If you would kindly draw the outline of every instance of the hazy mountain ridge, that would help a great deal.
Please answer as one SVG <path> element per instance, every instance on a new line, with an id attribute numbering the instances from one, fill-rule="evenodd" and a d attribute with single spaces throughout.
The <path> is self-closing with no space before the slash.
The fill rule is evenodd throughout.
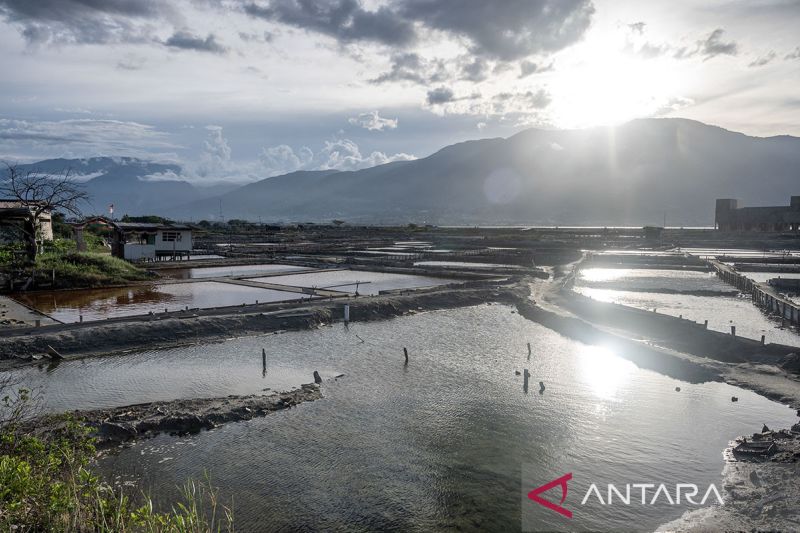
<path id="1" fill-rule="evenodd" d="M 724 197 L 740 198 L 742 205 L 788 205 L 789 195 L 800 194 L 800 138 L 785 136 L 758 138 L 685 119 L 638 119 L 619 126 L 574 130 L 527 129 L 511 137 L 468 141 L 448 146 L 427 157 L 411 161 L 400 161 L 356 171 L 299 171 L 254 182 L 214 197 L 185 181 L 141 181 L 144 176 L 171 172 L 180 176 L 180 167 L 123 158 L 91 158 L 79 169 L 102 173 L 86 182 L 96 211 L 103 212 L 108 203 L 115 203 L 118 214 L 160 214 L 187 220 L 242 218 L 267 221 L 329 221 L 335 218 L 357 223 L 495 224 L 624 225 L 662 224 L 665 214 L 669 225 L 708 225 L 713 223 L 714 199 Z M 43 169 L 75 160 L 50 160 L 30 166 Z"/>
<path id="2" fill-rule="evenodd" d="M 159 180 L 146 177 L 157 175 L 180 175 L 182 168 L 175 164 L 152 162 L 129 157 L 94 157 L 82 159 L 66 159 L 62 158 L 45 160 L 34 163 L 16 165 L 20 173 L 37 172 L 55 175 L 62 175 L 67 172 L 75 179 L 82 182 L 86 191 L 90 196 L 89 204 L 83 207 L 83 211 L 88 214 L 107 214 L 109 204 L 115 205 L 115 215 L 121 216 L 125 214 L 137 215 L 164 211 L 179 203 L 195 201 L 222 191 L 215 189 L 202 189 L 182 180 Z"/>
<path id="3" fill-rule="evenodd" d="M 665 214 L 669 225 L 707 225 L 713 223 L 714 199 L 721 197 L 741 198 L 743 205 L 788 205 L 789 195 L 800 194 L 800 139 L 788 136 L 758 138 L 685 119 L 640 119 L 612 128 L 576 130 L 525 130 L 509 138 L 469 141 L 445 147 L 429 157 L 351 172 L 300 172 L 269 178 L 217 198 L 177 207 L 173 212 L 181 217 L 204 218 L 217 215 L 221 200 L 225 217 L 294 221 L 328 221 L 336 217 L 353 222 L 418 222 L 462 224 L 516 223 L 625 225 L 662 224 Z"/>

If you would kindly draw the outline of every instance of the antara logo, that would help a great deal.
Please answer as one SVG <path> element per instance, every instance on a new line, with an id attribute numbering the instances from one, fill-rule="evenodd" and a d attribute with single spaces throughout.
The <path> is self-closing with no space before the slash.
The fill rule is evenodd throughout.
<path id="1" fill-rule="evenodd" d="M 655 505 L 659 503 L 673 505 L 680 505 L 685 504 L 703 506 L 712 497 L 721 505 L 725 504 L 715 484 L 710 484 L 699 501 L 695 499 L 701 491 L 697 485 L 688 483 L 679 483 L 674 486 L 674 490 L 670 491 L 666 484 L 640 483 L 627 484 L 619 487 L 613 484 L 607 484 L 605 500 L 603 494 L 596 483 L 592 483 L 587 490 L 580 504 L 581 506 L 591 503 L 590 499 L 595 499 L 599 504 L 605 506 L 619 504 L 630 505 L 634 504 L 647 505 Z M 568 473 L 534 489 L 528 493 L 528 498 L 539 504 L 568 518 L 572 518 L 573 513 L 563 506 L 568 493 L 568 482 L 573 479 L 572 473 Z M 558 504 L 545 499 L 540 495 L 555 487 L 561 487 L 561 497 Z"/>
<path id="2" fill-rule="evenodd" d="M 528 498 L 543 506 L 567 517 L 572 519 L 572 512 L 560 505 L 564 503 L 567 496 L 568 490 L 567 482 L 572 479 L 572 473 L 571 472 L 550 482 L 534 489 L 528 493 Z M 540 497 L 539 494 L 547 491 L 557 486 L 561 486 L 561 498 L 559 504 L 555 504 Z"/>

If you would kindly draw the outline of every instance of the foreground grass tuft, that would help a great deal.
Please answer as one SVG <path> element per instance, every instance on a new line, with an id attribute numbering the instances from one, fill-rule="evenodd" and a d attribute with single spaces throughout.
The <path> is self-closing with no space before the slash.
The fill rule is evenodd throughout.
<path id="1" fill-rule="evenodd" d="M 142 495 L 143 504 L 134 505 L 129 497 L 105 483 L 92 473 L 89 466 L 96 452 L 87 428 L 74 419 L 63 417 L 51 433 L 36 436 L 19 430 L 17 426 L 6 426 L 0 433 L 0 531 L 35 532 L 128 532 L 207 533 L 233 530 L 233 517 L 230 509 L 220 504 L 217 493 L 207 480 L 201 483 L 190 481 L 183 487 L 181 499 L 167 512 L 156 511 L 151 500 Z"/>

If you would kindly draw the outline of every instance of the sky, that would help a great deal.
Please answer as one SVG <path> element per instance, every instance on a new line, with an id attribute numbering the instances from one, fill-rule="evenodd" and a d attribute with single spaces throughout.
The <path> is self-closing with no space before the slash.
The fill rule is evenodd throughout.
<path id="1" fill-rule="evenodd" d="M 157 176 L 152 179 L 185 179 L 201 185 L 220 181 L 247 182 L 301 169 L 358 169 L 391 161 L 424 157 L 449 144 L 477 138 L 506 137 L 527 128 L 569 128 L 602 127 L 641 117 L 686 117 L 755 136 L 800 135 L 800 0 L 633 1 L 629 0 L 259 0 L 0 0 L 0 160 L 24 163 L 54 157 L 129 156 L 181 164 L 182 174 Z"/>

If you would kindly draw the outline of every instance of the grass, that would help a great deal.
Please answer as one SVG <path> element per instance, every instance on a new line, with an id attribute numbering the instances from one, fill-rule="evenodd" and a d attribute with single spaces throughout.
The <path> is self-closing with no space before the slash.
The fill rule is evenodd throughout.
<path id="1" fill-rule="evenodd" d="M 24 259 L 23 244 L 16 242 L 0 246 L 0 272 L 14 277 L 18 280 L 29 278 L 33 272 L 37 287 L 66 288 L 87 288 L 114 285 L 123 285 L 127 283 L 152 279 L 153 275 L 130 263 L 110 255 L 101 238 L 88 233 L 86 240 L 89 252 L 78 252 L 74 241 L 70 239 L 57 239 L 44 243 L 44 249 L 36 257 L 35 263 L 31 264 Z"/>
<path id="2" fill-rule="evenodd" d="M 86 428 L 76 420 L 64 416 L 60 418 L 55 430 L 44 436 L 35 436 L 14 426 L 7 426 L 0 431 L 0 531 L 35 532 L 86 532 L 209 533 L 233 530 L 233 515 L 230 509 L 220 504 L 217 492 L 207 480 L 201 483 L 189 481 L 182 489 L 180 498 L 169 511 L 156 511 L 151 500 L 142 494 L 137 505 L 119 489 L 102 482 L 89 468 L 95 455 L 95 448 Z"/>
<path id="3" fill-rule="evenodd" d="M 47 252 L 37 256 L 35 267 L 37 283 L 42 284 L 54 282 L 54 288 L 89 287 L 96 287 L 120 284 L 151 279 L 152 276 L 145 271 L 121 259 L 103 253 L 67 251 L 69 252 Z"/>

